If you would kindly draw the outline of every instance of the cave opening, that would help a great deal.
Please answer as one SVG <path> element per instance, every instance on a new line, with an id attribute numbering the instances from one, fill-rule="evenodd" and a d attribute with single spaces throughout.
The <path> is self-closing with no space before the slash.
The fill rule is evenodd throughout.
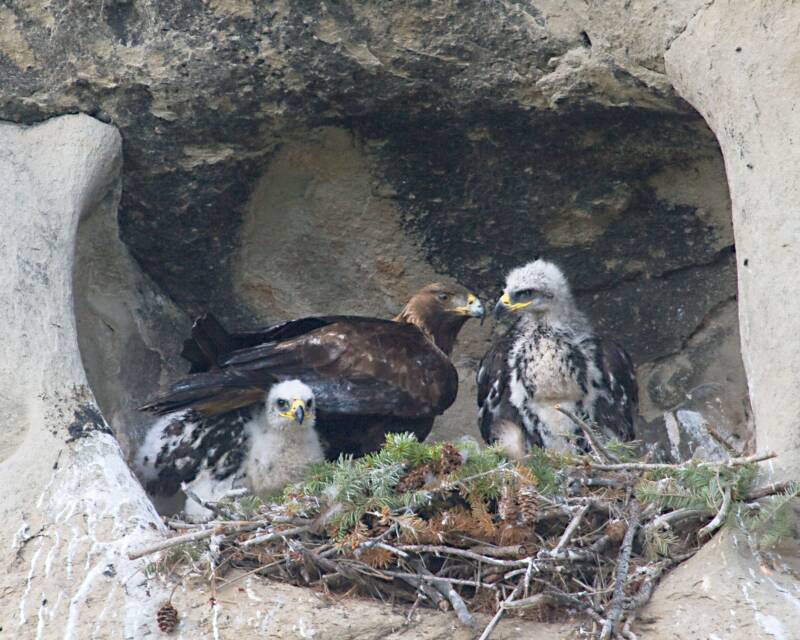
<path id="1" fill-rule="evenodd" d="M 130 458 L 153 419 L 136 410 L 155 390 L 187 371 L 177 354 L 195 316 L 209 310 L 231 327 L 250 327 L 302 315 L 346 313 L 391 317 L 415 288 L 441 278 L 459 281 L 489 300 L 497 296 L 505 272 L 539 255 L 563 266 L 585 311 L 600 332 L 619 341 L 631 352 L 638 369 L 642 413 L 646 421 L 663 420 L 662 413 L 684 401 L 689 390 L 715 382 L 731 406 L 731 427 L 741 435 L 746 421 L 746 388 L 740 355 L 736 302 L 736 269 L 729 198 L 722 159 L 714 136 L 699 116 L 629 108 L 590 108 L 564 113 L 479 109 L 466 113 L 407 112 L 399 107 L 293 129 L 263 151 L 262 162 L 248 161 L 246 171 L 235 157 L 206 157 L 189 172 L 180 167 L 156 189 L 141 189 L 135 166 L 126 182 L 117 219 L 85 218 L 79 231 L 76 310 L 82 354 L 92 389 Z M 489 342 L 492 328 L 467 327 L 453 356 L 462 381 L 458 399 L 435 426 L 432 438 L 476 437 L 474 371 Z"/>

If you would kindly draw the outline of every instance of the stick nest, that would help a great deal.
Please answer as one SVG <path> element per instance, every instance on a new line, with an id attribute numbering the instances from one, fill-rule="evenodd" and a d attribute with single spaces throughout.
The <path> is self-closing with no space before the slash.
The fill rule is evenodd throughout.
<path id="1" fill-rule="evenodd" d="M 412 612 L 419 607 L 453 608 L 464 625 L 475 626 L 473 611 L 494 614 L 480 637 L 486 640 L 503 614 L 546 620 L 571 620 L 591 638 L 636 638 L 629 628 L 638 610 L 647 603 L 660 577 L 693 554 L 727 521 L 746 529 L 754 545 L 771 544 L 789 503 L 800 491 L 800 485 L 785 484 L 754 488 L 758 462 L 774 454 L 733 459 L 719 463 L 650 464 L 634 458 L 631 447 L 612 442 L 586 456 L 566 455 L 535 449 L 520 461 L 509 461 L 496 448 L 480 448 L 473 440 L 456 443 L 419 443 L 409 434 L 391 435 L 381 451 L 356 460 L 346 457 L 310 468 L 305 482 L 267 500 L 246 495 L 205 506 L 214 510 L 214 520 L 203 524 L 167 521 L 180 534 L 131 557 L 160 552 L 150 571 L 183 579 L 195 575 L 211 581 L 215 593 L 252 573 L 333 593 L 361 594 L 387 601 L 413 603 Z M 231 580 L 225 577 L 234 568 L 241 570 Z"/>

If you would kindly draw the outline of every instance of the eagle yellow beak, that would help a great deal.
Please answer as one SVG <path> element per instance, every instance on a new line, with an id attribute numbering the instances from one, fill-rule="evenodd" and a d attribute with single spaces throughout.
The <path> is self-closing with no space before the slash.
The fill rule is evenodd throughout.
<path id="1" fill-rule="evenodd" d="M 471 293 L 468 296 L 466 305 L 460 306 L 453 309 L 456 313 L 472 317 L 476 317 L 482 320 L 485 316 L 485 310 L 479 298 Z"/>
<path id="2" fill-rule="evenodd" d="M 304 401 L 300 399 L 294 399 L 291 404 L 290 408 L 285 412 L 278 413 L 280 416 L 294 420 L 298 425 L 302 425 L 306 414 L 306 406 Z"/>
<path id="3" fill-rule="evenodd" d="M 495 307 L 494 312 L 495 317 L 498 318 L 506 313 L 518 311 L 532 304 L 532 301 L 528 301 L 523 303 L 512 303 L 510 298 L 507 292 L 504 292 L 498 301 Z"/>

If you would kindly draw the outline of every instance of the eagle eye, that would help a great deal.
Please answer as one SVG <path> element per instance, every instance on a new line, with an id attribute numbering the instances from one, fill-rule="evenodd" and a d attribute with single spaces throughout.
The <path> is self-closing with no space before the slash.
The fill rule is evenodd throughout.
<path id="1" fill-rule="evenodd" d="M 449 298 L 449 294 L 445 293 L 439 293 L 438 295 L 437 293 L 437 298 L 441 301 L 447 301 Z"/>
<path id="2" fill-rule="evenodd" d="M 284 409 L 288 406 L 288 402 L 283 399 L 279 399 L 278 398 L 277 403 L 278 408 L 283 409 Z"/>
<path id="3" fill-rule="evenodd" d="M 533 297 L 535 290 L 533 289 L 525 289 L 514 292 L 513 297 L 515 300 L 519 300 L 526 299 Z"/>

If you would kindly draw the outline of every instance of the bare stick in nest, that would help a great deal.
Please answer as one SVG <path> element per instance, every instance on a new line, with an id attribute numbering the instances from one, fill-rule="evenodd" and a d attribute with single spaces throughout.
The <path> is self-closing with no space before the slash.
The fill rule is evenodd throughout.
<path id="1" fill-rule="evenodd" d="M 394 577 L 419 579 L 427 582 L 438 581 L 443 581 L 452 584 L 495 590 L 497 589 L 496 585 L 480 582 L 473 579 L 469 580 L 430 575 L 421 575 L 412 573 L 390 570 L 381 570 L 383 574 Z"/>
<path id="2" fill-rule="evenodd" d="M 465 626 L 472 628 L 477 624 L 460 595 L 455 590 L 451 582 L 436 579 L 425 566 L 421 560 L 413 561 L 414 568 L 423 576 L 429 579 L 434 588 L 441 594 L 447 598 L 455 611 L 460 622 Z"/>
<path id="3" fill-rule="evenodd" d="M 600 459 L 605 462 L 619 463 L 621 461 L 604 447 L 599 436 L 589 424 L 573 413 L 559 405 L 555 405 L 556 409 L 571 420 L 582 430 L 587 440 Z"/>
<path id="4" fill-rule="evenodd" d="M 670 528 L 679 522 L 689 519 L 707 517 L 711 514 L 708 511 L 688 508 L 682 508 L 659 515 L 644 526 L 645 531 L 657 530 L 661 528 Z"/>
<path id="5" fill-rule="evenodd" d="M 719 432 L 714 426 L 707 422 L 703 422 L 703 426 L 709 435 L 723 447 L 728 453 L 738 457 L 741 455 L 741 451 L 737 450 L 730 441 Z"/>
<path id="6" fill-rule="evenodd" d="M 600 640 L 608 640 L 614 631 L 623 609 L 624 597 L 624 588 L 627 581 L 629 563 L 635 534 L 639 525 L 640 513 L 640 504 L 633 498 L 630 503 L 630 511 L 628 528 L 623 539 L 617 562 L 614 590 L 609 611 L 602 628 L 600 635 Z"/>
<path id="7" fill-rule="evenodd" d="M 703 540 L 711 537 L 715 531 L 721 527 L 727 517 L 731 504 L 731 491 L 730 487 L 726 487 L 723 494 L 723 501 L 719 511 L 713 519 L 706 525 L 698 531 L 698 539 Z"/>
<path id="8" fill-rule="evenodd" d="M 745 496 L 744 501 L 752 501 L 780 493 L 784 492 L 792 485 L 792 481 L 783 481 L 785 482 L 772 483 L 752 490 Z"/>
<path id="9" fill-rule="evenodd" d="M 586 504 L 578 510 L 563 533 L 556 546 L 550 551 L 550 555 L 555 558 L 560 556 L 564 547 L 568 544 L 570 540 L 579 526 L 584 516 L 591 506 L 590 504 Z"/>
<path id="10" fill-rule="evenodd" d="M 187 497 L 202 507 L 213 513 L 216 516 L 228 520 L 234 519 L 233 515 L 218 506 L 217 504 L 209 502 L 199 497 L 195 492 L 188 488 L 187 483 L 182 483 L 181 488 Z"/>
<path id="11" fill-rule="evenodd" d="M 471 552 L 467 550 L 441 545 L 420 545 L 401 545 L 397 548 L 401 550 L 418 553 L 429 553 L 445 555 L 452 555 L 466 558 L 472 560 L 482 562 L 486 564 L 504 567 L 518 567 L 527 566 L 528 559 L 516 560 L 503 560 Z"/>
<path id="12" fill-rule="evenodd" d="M 546 593 L 539 593 L 530 597 L 503 603 L 503 609 L 510 610 L 528 608 L 537 608 L 543 606 L 552 602 L 553 600 L 550 594 Z"/>
<path id="13" fill-rule="evenodd" d="M 293 537 L 305 532 L 309 531 L 309 526 L 303 526 L 297 527 L 253 537 L 240 543 L 239 546 L 245 548 L 283 538 Z"/>
<path id="14" fill-rule="evenodd" d="M 637 471 L 670 470 L 680 469 L 690 463 L 677 464 L 663 463 L 631 463 L 603 464 L 588 462 L 590 467 L 598 470 L 607 471 Z M 732 458 L 723 462 L 700 462 L 696 466 L 705 467 L 723 467 L 730 468 L 764 461 L 777 457 L 776 452 L 768 452 L 760 454 L 755 454 L 750 456 L 738 458 Z"/>
<path id="15" fill-rule="evenodd" d="M 478 640 L 487 640 L 499 622 L 506 610 L 506 606 L 514 601 L 521 592 L 524 586 L 524 580 L 520 580 L 516 587 L 500 606 L 492 619 L 485 628 Z"/>
<path id="16" fill-rule="evenodd" d="M 187 543 L 199 541 L 217 535 L 234 533 L 254 529 L 258 527 L 258 523 L 248 522 L 233 522 L 229 523 L 219 523 L 209 528 L 196 531 L 186 534 L 166 539 L 152 545 L 130 552 L 128 556 L 130 560 L 135 560 L 144 556 Z"/>
<path id="17" fill-rule="evenodd" d="M 489 556 L 495 558 L 517 559 L 527 554 L 526 548 L 522 545 L 496 546 L 483 544 L 470 547 L 469 551 L 476 554 Z"/>

